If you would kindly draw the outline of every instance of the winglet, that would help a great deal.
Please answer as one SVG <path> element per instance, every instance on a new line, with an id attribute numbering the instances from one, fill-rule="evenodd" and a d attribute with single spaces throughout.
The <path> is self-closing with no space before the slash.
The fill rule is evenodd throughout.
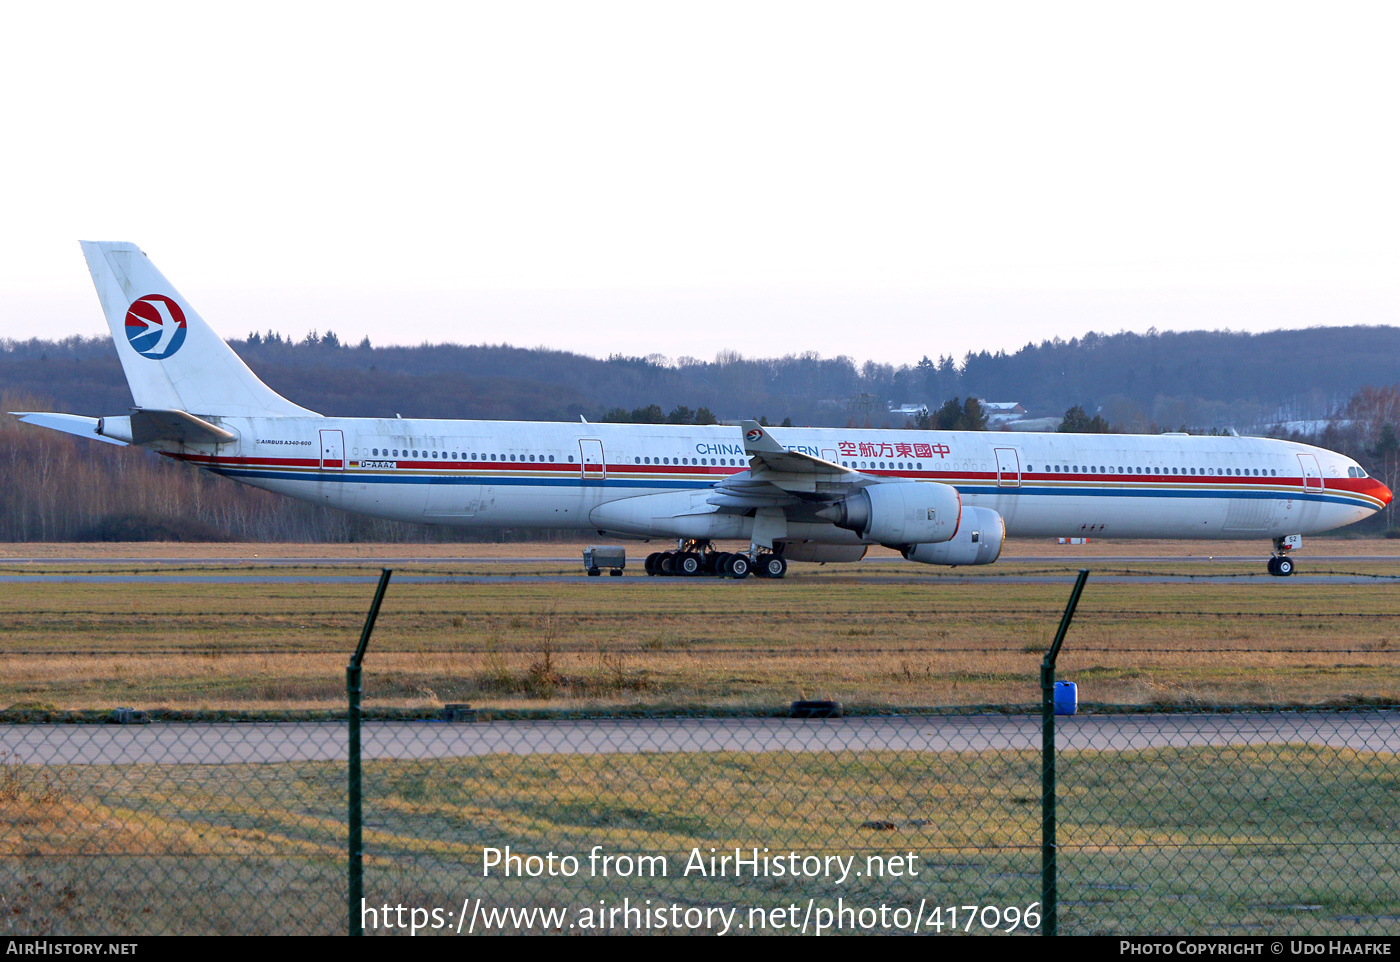
<path id="1" fill-rule="evenodd" d="M 750 456 L 765 454 L 784 454 L 788 451 L 772 437 L 768 430 L 755 421 L 751 420 L 741 420 L 741 429 L 743 433 L 745 452 Z"/>
<path id="2" fill-rule="evenodd" d="M 751 420 L 743 420 L 741 424 L 746 455 L 750 458 L 752 477 L 771 481 L 773 474 L 805 476 L 803 484 L 817 480 L 837 481 L 849 484 L 853 478 L 860 478 L 859 472 L 835 463 L 795 450 L 788 450 L 774 438 L 769 429 Z"/>

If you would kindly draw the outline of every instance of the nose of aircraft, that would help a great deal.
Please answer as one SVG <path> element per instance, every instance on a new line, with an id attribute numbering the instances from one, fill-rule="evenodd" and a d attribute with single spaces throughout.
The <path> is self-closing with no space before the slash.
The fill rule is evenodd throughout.
<path id="1" fill-rule="evenodd" d="M 1374 488 L 1370 493 L 1380 501 L 1382 509 L 1389 504 L 1393 498 L 1393 494 L 1389 488 L 1378 481 L 1374 481 Z"/>

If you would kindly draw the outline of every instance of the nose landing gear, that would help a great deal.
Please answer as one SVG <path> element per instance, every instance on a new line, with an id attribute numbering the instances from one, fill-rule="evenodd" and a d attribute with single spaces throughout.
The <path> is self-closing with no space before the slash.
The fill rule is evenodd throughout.
<path id="1" fill-rule="evenodd" d="M 1274 555 L 1269 559 L 1267 566 L 1268 573 L 1273 576 L 1284 577 L 1292 575 L 1295 569 L 1294 562 L 1288 557 L 1286 553 L 1299 549 L 1302 543 L 1300 535 L 1291 535 L 1273 538 Z"/>

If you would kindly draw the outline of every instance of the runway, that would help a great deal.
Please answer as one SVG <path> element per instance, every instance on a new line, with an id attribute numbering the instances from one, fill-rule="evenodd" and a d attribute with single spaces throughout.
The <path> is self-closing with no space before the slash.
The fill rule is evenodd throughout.
<path id="1" fill-rule="evenodd" d="M 125 558 L 35 557 L 0 558 L 0 568 L 23 565 L 104 567 L 179 566 L 206 566 L 223 567 L 252 565 L 270 567 L 383 567 L 464 565 L 469 564 L 510 565 L 564 564 L 581 566 L 581 555 L 544 557 L 476 556 L 448 557 L 437 556 L 331 557 L 268 557 L 178 556 Z M 998 566 L 1023 564 L 1084 565 L 1166 563 L 1229 564 L 1261 562 L 1269 556 L 1267 546 L 1261 544 L 1260 552 L 1248 555 L 1065 555 L 1017 556 L 1000 560 Z M 1400 556 L 1392 554 L 1365 554 L 1335 555 L 1304 554 L 1295 556 L 1301 561 L 1312 563 L 1400 563 Z M 901 556 L 890 555 L 865 558 L 854 565 L 887 564 L 908 564 Z M 629 572 L 639 573 L 648 550 L 629 552 Z"/>
<path id="2" fill-rule="evenodd" d="M 713 584 L 712 577 L 650 578 L 642 571 L 642 555 L 638 553 L 622 577 L 589 578 L 582 569 L 580 556 L 538 557 L 411 557 L 353 558 L 165 557 L 134 559 L 14 558 L 0 560 L 0 584 L 153 584 L 264 585 L 295 584 L 350 585 L 375 583 L 380 567 L 394 568 L 396 583 L 427 584 L 575 583 L 614 584 L 644 580 L 646 584 L 670 586 Z M 823 566 L 818 577 L 884 584 L 964 584 L 993 582 L 1007 584 L 1067 584 L 1074 580 L 1073 568 L 1096 568 L 1095 583 L 1156 584 L 1206 580 L 1216 584 L 1256 584 L 1263 582 L 1321 585 L 1359 585 L 1400 579 L 1400 564 L 1395 565 L 1395 574 L 1338 570 L 1331 566 L 1400 562 L 1394 555 L 1324 555 L 1299 557 L 1297 573 L 1286 579 L 1272 578 L 1264 568 L 1265 551 L 1256 556 L 1202 557 L 1198 555 L 1121 556 L 1107 555 L 1019 557 L 981 568 L 931 568 L 907 562 L 897 556 L 872 558 L 850 565 Z M 1190 570 L 1123 572 L 1128 565 L 1177 565 L 1190 564 Z M 511 566 L 514 570 L 497 573 L 442 570 L 469 566 Z M 1213 567 L 1258 562 L 1257 571 L 1211 571 Z M 530 569 L 576 565 L 578 574 L 551 572 L 535 574 Z M 788 574 L 791 581 L 814 577 L 797 564 Z M 46 570 L 23 571 L 33 565 Z M 277 569 L 302 569 L 285 574 Z M 1048 565 L 1061 571 L 1044 571 Z"/>
<path id="3" fill-rule="evenodd" d="M 52 574 L 0 575 L 0 584 L 157 584 L 250 585 L 307 584 L 336 585 L 375 584 L 379 575 L 255 574 L 152 574 Z M 1158 584 L 1188 581 L 1208 581 L 1214 584 L 1252 584 L 1273 582 L 1297 584 L 1357 585 L 1400 580 L 1400 575 L 1351 573 L 1296 574 L 1285 579 L 1269 576 L 1262 566 L 1256 574 L 1212 574 L 1208 572 L 1136 574 L 1094 573 L 1094 582 L 1100 584 Z M 482 575 L 395 573 L 395 584 L 495 584 L 512 583 L 563 584 L 581 582 L 607 584 L 644 582 L 653 585 L 671 587 L 712 584 L 719 580 L 712 577 L 650 578 L 639 572 L 629 578 L 591 578 L 585 575 Z M 980 574 L 960 575 L 939 571 L 880 574 L 832 572 L 843 580 L 885 585 L 896 584 L 1072 584 L 1075 574 L 1017 574 L 1003 567 Z M 755 577 L 738 583 L 724 578 L 726 585 L 761 581 Z M 800 574 L 788 580 L 800 581 Z"/>
<path id="4" fill-rule="evenodd" d="M 729 752 L 1023 752 L 1041 749 L 1041 718 L 1030 715 L 864 717 L 828 720 L 758 719 L 644 719 L 450 723 L 432 722 L 365 722 L 362 733 L 363 758 L 415 760 L 493 755 L 572 755 Z M 342 760 L 348 751 L 345 722 L 292 723 L 158 723 L 147 725 L 8 725 L 0 727 L 0 751 L 22 764 L 231 764 Z M 1092 751 L 1291 744 L 1394 754 L 1400 750 L 1400 711 L 1348 711 L 1195 714 L 1083 715 L 1056 719 L 1060 750 Z"/>

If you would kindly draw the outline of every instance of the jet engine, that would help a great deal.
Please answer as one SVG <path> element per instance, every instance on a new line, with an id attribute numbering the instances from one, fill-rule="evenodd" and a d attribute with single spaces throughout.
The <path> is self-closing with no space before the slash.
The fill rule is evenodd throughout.
<path id="1" fill-rule="evenodd" d="M 940 543 L 920 543 L 902 549 L 905 559 L 927 564 L 956 566 L 990 564 L 996 561 L 1002 548 L 1005 534 L 1005 522 L 997 511 L 986 508 L 968 506 L 963 508 L 959 527 L 953 539 Z"/>
<path id="2" fill-rule="evenodd" d="M 890 482 L 870 485 L 837 503 L 816 513 L 817 517 L 858 534 L 864 539 L 891 546 L 945 542 L 953 537 L 959 526 L 962 500 L 953 486 L 932 482 Z"/>

